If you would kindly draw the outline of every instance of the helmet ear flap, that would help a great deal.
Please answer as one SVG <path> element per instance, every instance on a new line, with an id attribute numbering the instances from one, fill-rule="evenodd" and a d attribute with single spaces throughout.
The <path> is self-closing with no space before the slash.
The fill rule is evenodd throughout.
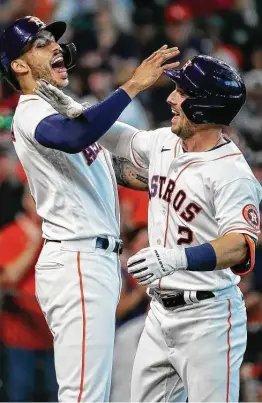
<path id="1" fill-rule="evenodd" d="M 229 125 L 236 115 L 237 99 L 232 107 L 232 102 L 226 102 L 224 98 L 220 99 L 214 99 L 212 103 L 209 97 L 201 96 L 191 98 L 187 98 L 181 105 L 183 111 L 189 120 L 196 124 L 204 124 L 211 123 L 225 125 Z M 239 111 L 243 104 L 242 98 L 239 102 Z"/>
<path id="2" fill-rule="evenodd" d="M 20 86 L 18 81 L 12 71 L 11 66 L 9 67 L 4 67 L 7 65 L 3 63 L 3 59 L 0 59 L 0 77 L 3 77 L 7 82 L 13 86 L 15 90 L 19 91 L 20 90 Z"/>
<path id="3" fill-rule="evenodd" d="M 63 54 L 65 66 L 68 70 L 72 68 L 76 65 L 76 53 L 77 53 L 75 44 L 73 43 L 68 43 L 66 44 L 60 44 Z"/>

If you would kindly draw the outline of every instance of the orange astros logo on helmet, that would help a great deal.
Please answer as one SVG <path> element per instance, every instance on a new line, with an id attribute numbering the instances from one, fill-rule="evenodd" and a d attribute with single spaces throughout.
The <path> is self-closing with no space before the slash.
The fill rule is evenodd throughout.
<path id="1" fill-rule="evenodd" d="M 182 69 L 184 70 L 188 67 L 192 66 L 192 61 L 190 60 L 188 60 L 184 65 Z"/>
<path id="2" fill-rule="evenodd" d="M 243 216 L 247 222 L 249 224 L 258 231 L 260 228 L 260 224 L 259 215 L 257 210 L 255 206 L 251 204 L 249 204 L 245 206 L 242 211 Z"/>
<path id="3" fill-rule="evenodd" d="M 28 18 L 28 22 L 32 22 L 39 26 L 40 27 L 45 26 L 45 23 L 38 18 L 39 17 L 31 16 L 27 16 L 24 18 Z"/>

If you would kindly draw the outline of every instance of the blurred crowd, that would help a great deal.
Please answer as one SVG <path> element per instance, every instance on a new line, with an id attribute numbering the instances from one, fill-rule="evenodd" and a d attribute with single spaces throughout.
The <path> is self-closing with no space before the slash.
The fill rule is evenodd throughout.
<path id="1" fill-rule="evenodd" d="M 0 0 L 0 31 L 14 19 L 27 15 L 35 15 L 46 22 L 61 19 L 70 25 L 64 40 L 74 42 L 78 50 L 78 65 L 70 72 L 70 85 L 66 91 L 79 101 L 94 103 L 102 99 L 129 78 L 138 64 L 163 44 L 179 47 L 181 63 L 197 53 L 209 54 L 221 58 L 241 71 L 247 86 L 248 100 L 242 112 L 238 115 L 230 129 L 225 128 L 225 133 L 234 140 L 243 152 L 258 179 L 262 184 L 262 0 L 184 0 L 180 1 L 156 0 Z M 52 338 L 34 295 L 34 266 L 42 246 L 41 231 L 41 222 L 36 213 L 23 170 L 16 158 L 10 138 L 12 118 L 19 95 L 4 82 L 0 81 L 0 401 L 56 401 L 57 387 L 54 371 Z M 148 245 L 147 226 L 147 192 L 139 192 L 119 187 L 122 238 L 125 246 L 121 257 L 123 286 L 116 319 L 116 337 L 111 401 L 128 401 L 131 370 L 137 343 L 142 330 L 149 302 L 145 288 L 138 285 L 127 273 L 126 264 L 127 258 Z M 262 401 L 262 237 L 256 251 L 256 267 L 252 274 L 242 280 L 240 286 L 245 296 L 248 315 L 248 344 L 241 372 L 241 401 Z M 166 98 L 173 89 L 173 84 L 163 76 L 154 86 L 134 100 L 120 116 L 120 120 L 141 129 L 152 129 L 170 124 L 171 112 L 166 103 Z"/>

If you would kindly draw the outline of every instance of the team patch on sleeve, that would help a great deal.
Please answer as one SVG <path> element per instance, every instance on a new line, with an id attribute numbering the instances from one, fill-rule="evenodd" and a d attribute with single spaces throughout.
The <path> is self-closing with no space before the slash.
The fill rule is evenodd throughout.
<path id="1" fill-rule="evenodd" d="M 243 216 L 247 223 L 257 230 L 261 229 L 260 228 L 260 225 L 259 214 L 256 207 L 254 205 L 250 204 L 249 204 L 245 206 L 242 211 Z"/>

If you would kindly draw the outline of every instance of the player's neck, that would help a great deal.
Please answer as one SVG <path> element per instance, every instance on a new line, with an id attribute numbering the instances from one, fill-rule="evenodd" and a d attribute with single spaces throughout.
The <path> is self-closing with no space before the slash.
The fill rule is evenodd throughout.
<path id="1" fill-rule="evenodd" d="M 26 87 L 23 87 L 22 90 L 23 95 L 30 95 L 35 94 L 34 91 L 35 85 L 33 88 L 30 86 Z"/>
<path id="2" fill-rule="evenodd" d="M 199 131 L 194 134 L 194 136 L 189 139 L 183 141 L 183 148 L 188 152 L 204 152 L 210 150 L 215 147 L 223 143 L 224 141 L 221 128 L 210 128 L 208 129 Z"/>
<path id="3" fill-rule="evenodd" d="M 36 88 L 36 82 L 30 77 L 25 78 L 27 79 L 21 79 L 19 82 L 23 95 L 28 95 L 35 94 L 34 91 L 35 86 Z"/>

